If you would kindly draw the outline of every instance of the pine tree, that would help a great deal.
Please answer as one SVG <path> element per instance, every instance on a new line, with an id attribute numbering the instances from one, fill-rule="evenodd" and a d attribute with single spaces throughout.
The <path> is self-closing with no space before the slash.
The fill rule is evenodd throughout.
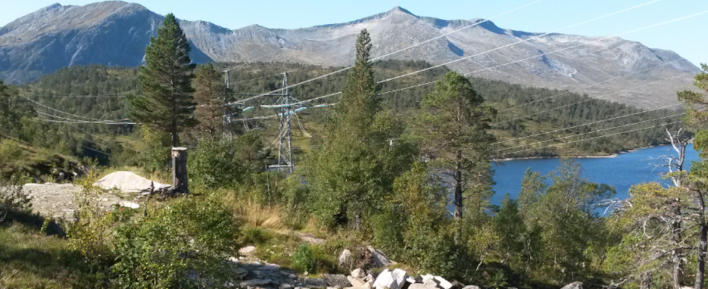
<path id="1" fill-rule="evenodd" d="M 305 176 L 310 188 L 314 212 L 323 223 L 332 226 L 348 223 L 359 229 L 371 212 L 376 211 L 377 204 L 381 204 L 386 192 L 392 189 L 394 175 L 390 172 L 399 170 L 389 169 L 388 157 L 397 153 L 396 150 L 390 151 L 386 138 L 401 132 L 396 123 L 381 113 L 381 102 L 377 93 L 377 88 L 369 58 L 371 46 L 369 33 L 364 29 L 359 36 L 356 45 L 356 62 L 347 79 L 341 99 L 337 106 L 333 117 L 327 125 L 325 135 L 320 148 L 307 160 Z"/>
<path id="2" fill-rule="evenodd" d="M 163 26 L 158 29 L 158 36 L 151 38 L 149 47 L 147 45 L 145 60 L 147 65 L 140 68 L 139 79 L 144 95 L 134 95 L 127 98 L 129 105 L 129 114 L 131 118 L 143 124 L 150 125 L 159 130 L 169 132 L 171 136 L 172 147 L 179 145 L 178 133 L 188 127 L 193 127 L 199 123 L 194 116 L 195 103 L 192 96 L 193 90 L 191 83 L 193 66 L 189 57 L 190 47 L 189 42 L 179 25 L 174 15 L 170 13 L 164 19 Z"/>
<path id="3" fill-rule="evenodd" d="M 195 74 L 194 86 L 195 90 L 195 99 L 197 103 L 197 107 L 195 111 L 195 116 L 200 123 L 198 127 L 201 132 L 205 132 L 213 136 L 223 129 L 223 116 L 225 113 L 225 107 L 226 87 L 222 80 L 220 75 L 211 64 L 207 64 L 198 68 Z"/>
<path id="4" fill-rule="evenodd" d="M 494 110 L 482 105 L 485 100 L 474 91 L 468 79 L 455 72 L 448 72 L 436 84 L 433 92 L 427 95 L 421 102 L 422 112 L 416 117 L 417 133 L 422 140 L 424 149 L 429 156 L 445 171 L 451 171 L 450 175 L 455 182 L 454 197 L 455 208 L 454 215 L 456 219 L 462 219 L 464 196 L 470 197 L 474 202 L 476 212 L 481 212 L 483 208 L 483 203 L 491 193 L 492 176 L 489 147 L 494 138 L 488 132 L 490 118 L 495 114 Z"/>

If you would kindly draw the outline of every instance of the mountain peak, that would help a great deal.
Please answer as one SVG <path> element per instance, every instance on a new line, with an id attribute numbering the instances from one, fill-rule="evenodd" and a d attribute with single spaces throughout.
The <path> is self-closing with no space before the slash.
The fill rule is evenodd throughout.
<path id="1" fill-rule="evenodd" d="M 387 13 L 391 14 L 396 13 L 401 13 L 410 15 L 415 16 L 415 15 L 408 10 L 399 6 L 396 6 Z"/>

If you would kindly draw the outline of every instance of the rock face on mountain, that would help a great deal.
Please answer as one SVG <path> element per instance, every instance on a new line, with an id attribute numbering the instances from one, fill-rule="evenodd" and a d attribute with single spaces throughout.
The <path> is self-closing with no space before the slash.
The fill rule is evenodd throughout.
<path id="1" fill-rule="evenodd" d="M 417 16 L 397 6 L 390 11 L 352 22 L 297 29 L 271 29 L 256 25 L 231 30 L 203 21 L 181 21 L 181 25 L 193 45 L 192 57 L 195 62 L 223 61 L 228 62 L 285 61 L 328 66 L 351 65 L 354 57 L 354 43 L 359 30 L 366 29 L 371 33 L 375 58 L 473 24 L 479 24 L 390 56 L 385 59 L 425 60 L 435 65 L 463 58 L 467 59 L 448 65 L 452 69 L 474 76 L 500 80 L 526 85 L 565 89 L 587 93 L 591 96 L 649 108 L 676 103 L 675 91 L 692 87 L 692 73 L 699 72 L 698 68 L 673 52 L 649 48 L 639 43 L 616 38 L 534 33 L 499 28 L 491 22 L 480 19 L 451 21 Z M 84 6 L 63 6 L 55 4 L 21 18 L 0 29 L 0 79 L 10 83 L 20 83 L 34 80 L 61 67 L 94 63 L 119 66 L 136 66 L 142 63 L 145 48 L 163 18 L 137 4 L 118 2 L 103 2 Z M 507 45 L 495 51 L 484 53 L 488 50 Z"/>

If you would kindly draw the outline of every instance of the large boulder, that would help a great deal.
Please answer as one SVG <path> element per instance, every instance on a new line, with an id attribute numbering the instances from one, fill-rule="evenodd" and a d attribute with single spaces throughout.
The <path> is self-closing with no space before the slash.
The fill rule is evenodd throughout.
<path id="1" fill-rule="evenodd" d="M 357 288 L 365 286 L 365 284 L 369 284 L 367 282 L 362 279 L 351 276 L 347 276 L 347 279 L 352 286 L 352 287 Z"/>
<path id="2" fill-rule="evenodd" d="M 399 269 L 395 269 L 393 272 L 387 269 L 385 269 L 377 278 L 373 285 L 374 288 L 378 289 L 382 289 L 386 288 L 391 289 L 400 289 L 404 286 L 407 275 L 406 271 Z"/>
<path id="3" fill-rule="evenodd" d="M 581 282 L 574 282 L 572 283 L 571 283 L 561 288 L 564 289 L 582 289 L 583 285 L 582 287 L 583 283 Z"/>

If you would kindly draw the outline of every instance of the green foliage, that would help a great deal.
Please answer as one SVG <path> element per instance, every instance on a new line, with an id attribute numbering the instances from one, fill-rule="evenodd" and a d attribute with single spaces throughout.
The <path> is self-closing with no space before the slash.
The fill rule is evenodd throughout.
<path id="1" fill-rule="evenodd" d="M 327 122 L 325 134 L 320 147 L 306 162 L 304 175 L 310 189 L 311 209 L 320 222 L 330 227 L 347 224 L 359 229 L 368 222 L 368 217 L 380 207 L 386 191 L 390 190 L 395 176 L 402 169 L 390 170 L 391 164 L 387 164 L 387 160 L 406 159 L 406 157 L 393 157 L 401 153 L 401 149 L 389 149 L 387 139 L 402 134 L 400 127 L 388 114 L 378 114 L 381 110 L 380 102 L 373 76 L 372 68 L 368 58 L 371 47 L 369 35 L 364 29 L 357 40 L 357 56 L 355 65 L 350 72 L 341 99 L 335 110 L 335 116 Z M 399 166 L 405 168 L 407 163 L 398 163 Z"/>
<path id="2" fill-rule="evenodd" d="M 213 136 L 223 131 L 224 117 L 226 110 L 224 105 L 226 100 L 227 94 L 226 86 L 223 81 L 221 73 L 216 71 L 211 63 L 200 67 L 196 70 L 193 85 L 195 90 L 194 99 L 198 104 L 194 112 L 196 118 L 200 123 L 197 127 L 200 132 Z"/>
<path id="3" fill-rule="evenodd" d="M 126 288 L 171 288 L 187 286 L 196 286 L 221 287 L 229 278 L 223 260 L 236 250 L 236 226 L 229 211 L 224 208 L 218 200 L 210 198 L 203 200 L 188 197 L 173 202 L 168 206 L 152 207 L 147 209 L 142 217 L 119 226 L 116 233 L 113 251 L 116 256 L 116 262 L 111 268 L 118 280 L 119 286 Z M 190 278 L 189 270 L 195 270 L 199 278 Z"/>
<path id="4" fill-rule="evenodd" d="M 146 49 L 145 61 L 147 65 L 140 68 L 139 79 L 142 87 L 143 95 L 129 95 L 127 99 L 130 106 L 129 113 L 131 118 L 146 125 L 150 125 L 160 131 L 169 132 L 172 138 L 172 147 L 179 146 L 178 133 L 187 127 L 193 127 L 199 123 L 194 116 L 195 103 L 191 94 L 194 90 L 191 83 L 193 66 L 188 54 L 190 50 L 189 42 L 173 14 L 167 14 L 164 19 L 163 25 L 157 30 L 158 36 L 150 39 L 150 44 Z"/>
<path id="5" fill-rule="evenodd" d="M 482 105 L 484 101 L 474 90 L 468 79 L 455 72 L 448 72 L 442 79 L 436 83 L 434 91 L 426 96 L 421 103 L 422 112 L 416 116 L 416 131 L 423 143 L 423 151 L 429 157 L 443 170 L 451 170 L 455 186 L 454 202 L 455 206 L 455 218 L 459 219 L 463 216 L 464 201 L 473 206 L 469 210 L 475 215 L 482 213 L 491 194 L 492 175 L 490 159 L 491 155 L 490 144 L 495 140 L 488 132 L 490 119 L 496 112 L 489 107 Z"/>
<path id="6" fill-rule="evenodd" d="M 143 124 L 140 128 L 140 132 L 144 145 L 144 147 L 139 151 L 138 162 L 139 166 L 145 171 L 150 173 L 154 172 L 165 171 L 168 166 L 168 162 L 170 155 L 170 149 L 169 145 L 170 141 L 170 137 L 167 133 L 155 130 Z"/>
<path id="7" fill-rule="evenodd" d="M 306 243 L 302 243 L 295 252 L 292 256 L 292 264 L 294 268 L 300 270 L 300 271 L 315 272 L 316 268 L 316 262 L 313 251 L 310 245 Z"/>
<path id="8" fill-rule="evenodd" d="M 240 242 L 241 244 L 245 244 L 262 245 L 273 237 L 267 232 L 260 228 L 255 228 L 251 227 L 246 229 L 241 233 Z"/>

